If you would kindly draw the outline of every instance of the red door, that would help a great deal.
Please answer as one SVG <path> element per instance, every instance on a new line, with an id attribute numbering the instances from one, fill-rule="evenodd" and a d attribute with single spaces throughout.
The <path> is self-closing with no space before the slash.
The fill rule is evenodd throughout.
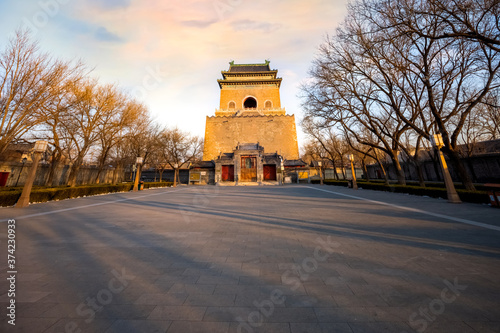
<path id="1" fill-rule="evenodd" d="M 257 181 L 257 172 L 256 157 L 252 156 L 242 156 L 241 159 L 241 181 L 244 182 L 253 182 Z"/>
<path id="2" fill-rule="evenodd" d="M 276 165 L 265 165 L 263 166 L 264 180 L 274 181 L 277 179 L 276 176 Z"/>
<path id="3" fill-rule="evenodd" d="M 3 187 L 6 185 L 10 172 L 0 172 L 0 186 Z"/>
<path id="4" fill-rule="evenodd" d="M 222 181 L 234 181 L 234 165 L 222 165 Z"/>

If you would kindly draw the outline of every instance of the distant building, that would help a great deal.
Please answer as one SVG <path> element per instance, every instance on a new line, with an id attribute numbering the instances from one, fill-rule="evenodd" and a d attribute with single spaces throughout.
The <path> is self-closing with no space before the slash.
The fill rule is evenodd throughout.
<path id="1" fill-rule="evenodd" d="M 297 160 L 299 156 L 295 119 L 294 115 L 287 115 L 285 109 L 281 107 L 280 94 L 280 87 L 282 79 L 277 77 L 278 70 L 270 70 L 269 61 L 261 64 L 236 64 L 232 61 L 228 71 L 221 71 L 223 78 L 218 80 L 220 88 L 220 105 L 213 116 L 207 116 L 203 160 L 208 161 L 213 161 L 215 165 L 215 182 L 225 181 L 250 182 L 275 181 L 285 161 Z"/>

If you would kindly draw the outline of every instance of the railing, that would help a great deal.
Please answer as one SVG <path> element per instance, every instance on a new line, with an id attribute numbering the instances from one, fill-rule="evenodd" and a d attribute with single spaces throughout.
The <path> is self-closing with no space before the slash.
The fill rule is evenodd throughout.
<path id="1" fill-rule="evenodd" d="M 237 109 L 216 109 L 215 112 L 218 113 L 226 113 L 230 114 L 241 113 L 247 111 L 257 111 L 265 114 L 266 113 L 286 113 L 286 112 L 285 108 L 241 108 Z"/>

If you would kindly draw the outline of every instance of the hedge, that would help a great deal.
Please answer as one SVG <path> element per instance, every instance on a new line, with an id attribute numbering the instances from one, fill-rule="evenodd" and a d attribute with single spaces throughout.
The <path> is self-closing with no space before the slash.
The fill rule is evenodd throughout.
<path id="1" fill-rule="evenodd" d="M 358 181 L 357 183 L 359 188 L 366 189 L 384 191 L 424 196 L 447 199 L 447 193 L 446 188 L 440 187 L 425 187 L 393 184 L 387 185 L 383 183 L 377 182 Z M 458 188 L 457 192 L 461 200 L 465 202 L 478 203 L 490 203 L 487 191 L 470 191 Z M 348 181 L 326 180 L 325 179 L 324 184 L 329 185 L 343 186 L 347 187 Z M 314 179 L 311 183 L 317 184 L 320 182 Z"/>
<path id="2" fill-rule="evenodd" d="M 446 188 L 444 182 L 425 182 L 426 188 L 430 187 L 433 188 Z M 477 191 L 488 191 L 488 188 L 482 184 L 474 184 L 475 187 Z M 406 185 L 420 187 L 419 182 L 415 181 L 408 181 L 407 180 Z M 454 185 L 457 190 L 461 189 L 465 190 L 465 186 L 461 183 L 454 183 Z M 376 180 L 371 180 L 367 182 L 371 183 L 380 183 L 384 184 L 385 182 L 384 180 L 380 180 L 374 179 Z M 397 182 L 393 181 L 389 184 L 393 185 L 397 185 Z M 364 180 L 358 180 L 358 183 L 366 182 L 368 181 Z"/>
<path id="3" fill-rule="evenodd" d="M 119 192 L 123 192 L 130 191 L 134 185 L 130 183 L 115 184 L 117 185 L 105 184 L 89 185 L 70 187 L 58 187 L 52 188 L 34 187 L 31 192 L 30 198 L 30 202 L 46 202 L 56 200 L 62 200 L 72 198 Z M 0 191 L 0 206 L 14 206 L 22 193 L 22 189 L 16 188 L 16 189 Z M 144 189 L 170 186 L 174 183 L 168 182 L 153 182 L 144 184 Z"/>
<path id="4" fill-rule="evenodd" d="M 173 186 L 173 182 L 167 182 L 163 181 L 165 182 L 145 182 L 144 185 L 144 189 L 154 188 L 165 187 L 169 187 Z"/>

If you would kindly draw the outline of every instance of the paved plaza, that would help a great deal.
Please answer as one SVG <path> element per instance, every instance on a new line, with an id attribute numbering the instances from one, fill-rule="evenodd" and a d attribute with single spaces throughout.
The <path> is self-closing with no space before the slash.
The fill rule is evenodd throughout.
<path id="1" fill-rule="evenodd" d="M 32 205 L 24 209 L 0 208 L 0 284 L 0 332 L 166 332 L 170 333 L 209 332 L 268 332 L 272 333 L 331 332 L 500 332 L 500 209 L 474 204 L 449 204 L 444 200 L 400 194 L 317 185 L 291 185 L 287 186 L 206 187 L 184 186 L 98 196 Z M 12 285 L 7 261 L 8 219 L 15 219 L 15 297 L 8 296 Z M 15 326 L 9 324 L 8 305 L 15 298 Z"/>

